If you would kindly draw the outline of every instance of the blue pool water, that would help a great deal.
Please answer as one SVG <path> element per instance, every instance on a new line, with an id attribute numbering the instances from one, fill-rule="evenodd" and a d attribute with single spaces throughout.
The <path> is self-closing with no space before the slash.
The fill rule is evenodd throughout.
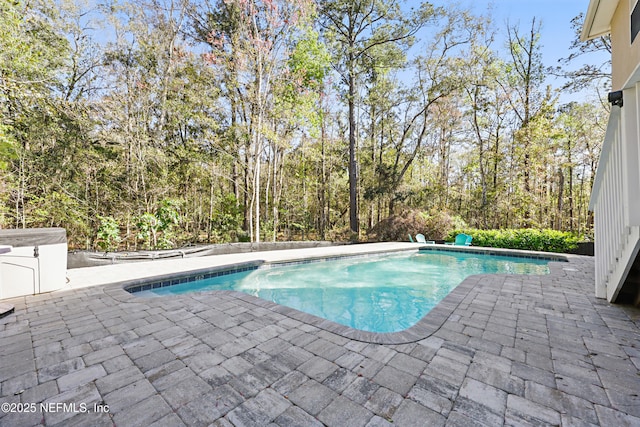
<path id="1" fill-rule="evenodd" d="M 548 260 L 541 259 L 486 255 L 449 251 L 429 250 L 415 253 L 344 259 L 325 262 L 315 262 L 279 267 L 263 268 L 179 284 L 135 293 L 141 296 L 156 296 L 215 290 L 231 290 L 240 291 L 357 329 L 374 332 L 394 332 L 403 330 L 415 324 L 443 299 L 453 289 L 470 275 L 486 273 L 511 274 L 548 274 Z"/>

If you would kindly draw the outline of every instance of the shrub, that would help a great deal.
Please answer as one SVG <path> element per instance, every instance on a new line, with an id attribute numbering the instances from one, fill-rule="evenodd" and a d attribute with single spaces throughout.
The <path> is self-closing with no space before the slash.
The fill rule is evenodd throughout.
<path id="1" fill-rule="evenodd" d="M 488 230 L 468 229 L 460 228 L 450 232 L 447 240 L 453 241 L 458 233 L 464 233 L 472 236 L 473 240 L 472 244 L 476 246 L 515 249 L 565 253 L 576 249 L 580 240 L 579 236 L 574 233 L 560 231 L 548 229 L 541 230 L 535 229 L 520 229 Z"/>
<path id="2" fill-rule="evenodd" d="M 100 222 L 97 232 L 97 245 L 101 250 L 106 251 L 116 250 L 118 245 L 121 240 L 120 235 L 119 225 L 116 219 L 111 216 L 105 216 L 105 217 L 98 215 L 97 217 Z"/>
<path id="3" fill-rule="evenodd" d="M 241 208 L 233 194 L 229 194 L 221 197 L 214 209 L 211 219 L 211 230 L 214 241 L 219 242 L 232 242 L 237 240 L 241 242 L 251 241 L 247 234 L 241 232 L 241 226 L 243 218 Z"/>
<path id="4" fill-rule="evenodd" d="M 179 223 L 179 204 L 176 200 L 166 199 L 160 202 L 155 214 L 146 212 L 136 218 L 136 226 L 138 231 L 136 237 L 137 239 L 145 241 L 147 249 L 168 249 L 175 246 L 171 239 L 173 236 L 173 227 Z"/>
<path id="5" fill-rule="evenodd" d="M 428 212 L 410 209 L 405 209 L 400 214 L 391 216 L 381 221 L 368 231 L 369 241 L 404 241 L 408 240 L 408 234 L 414 236 L 419 233 L 424 234 L 427 239 L 432 240 L 442 240 L 446 238 L 453 229 L 466 227 L 465 222 L 459 217 L 451 215 L 445 211 L 438 210 L 434 209 Z"/>

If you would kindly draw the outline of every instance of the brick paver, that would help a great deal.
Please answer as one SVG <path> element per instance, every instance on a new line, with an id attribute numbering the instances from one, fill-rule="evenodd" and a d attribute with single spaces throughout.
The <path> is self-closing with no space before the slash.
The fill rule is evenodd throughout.
<path id="1" fill-rule="evenodd" d="M 100 286 L 9 300 L 16 310 L 0 321 L 0 426 L 64 425 L 89 426 L 206 426 L 263 425 L 286 426 L 354 425 L 369 426 L 565 425 L 640 425 L 640 309 L 610 304 L 593 296 L 593 259 L 572 256 L 569 263 L 552 264 L 552 274 L 544 276 L 477 276 L 469 278 L 422 321 L 431 326 L 402 335 L 387 334 L 380 339 L 355 332 L 344 333 L 330 324 L 243 294 L 216 292 L 149 299 L 132 296 L 116 286 Z"/>

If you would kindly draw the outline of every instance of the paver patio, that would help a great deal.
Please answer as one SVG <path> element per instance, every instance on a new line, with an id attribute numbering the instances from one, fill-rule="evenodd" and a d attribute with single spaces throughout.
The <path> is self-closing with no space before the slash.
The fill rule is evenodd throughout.
<path id="1" fill-rule="evenodd" d="M 425 320 L 431 329 L 420 329 L 413 335 L 386 334 L 378 343 L 367 342 L 368 334 L 345 337 L 334 325 L 247 295 L 230 292 L 216 292 L 146 299 L 130 295 L 119 286 L 101 285 L 4 301 L 15 305 L 15 312 L 0 320 L 0 425 L 5 426 L 209 426 L 378 426 L 563 425 L 640 426 L 640 309 L 615 305 L 593 297 L 593 259 L 573 255 L 568 263 L 553 263 L 550 276 L 472 276 L 452 292 Z"/>

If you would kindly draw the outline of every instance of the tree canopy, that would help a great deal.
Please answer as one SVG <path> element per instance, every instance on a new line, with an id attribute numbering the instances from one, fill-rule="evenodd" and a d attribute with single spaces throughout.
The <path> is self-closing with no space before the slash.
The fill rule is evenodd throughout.
<path id="1" fill-rule="evenodd" d="M 363 239 L 378 222 L 407 210 L 448 213 L 458 225 L 480 228 L 549 228 L 589 235 L 593 232 L 588 204 L 608 112 L 592 101 L 560 105 L 557 91 L 548 85 L 548 71 L 570 78 L 566 88 L 579 90 L 588 85 L 601 85 L 609 64 L 574 68 L 575 61 L 590 51 L 609 48 L 607 39 L 570 46 L 573 53 L 557 67 L 550 68 L 541 54 L 539 20 L 498 30 L 488 16 L 477 16 L 457 5 L 437 8 L 425 1 L 410 10 L 400 1 L 220 0 L 164 0 L 144 1 L 19 0 L 1 2 L 0 15 L 0 228 L 65 226 L 71 247 L 104 250 L 171 247 L 191 243 L 293 239 Z"/>

